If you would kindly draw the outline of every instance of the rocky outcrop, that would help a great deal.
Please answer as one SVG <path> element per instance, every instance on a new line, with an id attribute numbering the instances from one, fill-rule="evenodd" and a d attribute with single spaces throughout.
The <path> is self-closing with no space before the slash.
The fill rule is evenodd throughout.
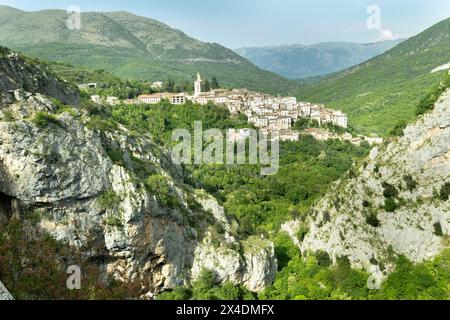
<path id="1" fill-rule="evenodd" d="M 65 104 L 77 106 L 80 102 L 78 91 L 76 88 L 69 88 L 67 84 L 60 80 L 46 67 L 32 62 L 16 53 L 12 52 L 4 47 L 0 47 L 0 93 L 4 94 L 10 91 L 21 89 L 30 92 L 40 93 L 46 96 L 58 99 Z M 0 106 L 2 101 L 0 97 Z"/>
<path id="2" fill-rule="evenodd" d="M 12 296 L 0 281 L 0 301 L 9 300 L 14 300 L 14 298 Z"/>
<path id="3" fill-rule="evenodd" d="M 273 243 L 263 238 L 252 237 L 243 242 L 243 252 L 245 264 L 245 272 L 243 276 L 243 284 L 252 291 L 258 292 L 264 290 L 267 284 L 267 282 L 272 283 L 275 279 L 278 268 L 277 262 L 275 258 L 275 248 Z"/>
<path id="4" fill-rule="evenodd" d="M 309 252 L 326 251 L 334 260 L 342 255 L 348 257 L 353 267 L 366 270 L 375 275 L 382 278 L 395 267 L 395 257 L 402 254 L 415 263 L 434 258 L 449 244 L 450 226 L 450 202 L 448 198 L 448 188 L 450 184 L 450 89 L 440 99 L 433 110 L 405 129 L 403 135 L 384 147 L 373 149 L 369 159 L 358 169 L 352 169 L 357 173 L 341 181 L 331 188 L 331 192 L 317 204 L 306 219 L 288 222 L 282 229 L 291 235 L 305 254 Z"/>
<path id="5" fill-rule="evenodd" d="M 183 182 L 184 173 L 181 167 L 173 164 L 168 151 L 153 143 L 149 136 L 134 137 L 125 127 L 118 125 L 117 129 L 102 131 L 95 129 L 87 112 L 81 109 L 74 109 L 61 113 L 56 113 L 57 109 L 49 100 L 40 94 L 31 94 L 18 89 L 6 95 L 0 115 L 0 200 L 4 209 L 0 222 L 13 216 L 11 207 L 16 207 L 14 214 L 25 220 L 29 213 L 39 217 L 38 229 L 51 235 L 56 239 L 77 248 L 91 261 L 96 261 L 104 270 L 120 279 L 133 279 L 142 281 L 150 295 L 188 283 L 204 268 L 216 270 L 220 281 L 232 281 L 256 291 L 261 290 L 273 281 L 276 269 L 276 260 L 272 243 L 263 239 L 239 241 L 236 236 L 237 223 L 226 217 L 224 210 L 213 197 L 200 190 L 195 190 Z M 39 113 L 41 121 L 37 122 L 35 117 Z"/>
<path id="6" fill-rule="evenodd" d="M 194 279 L 198 277 L 203 269 L 215 270 L 217 279 L 221 282 L 231 282 L 237 284 L 242 284 L 252 291 L 257 292 L 264 290 L 268 283 L 272 283 L 275 279 L 277 269 L 277 265 L 273 243 L 262 238 L 253 237 L 248 239 L 242 243 L 243 253 L 243 258 L 235 240 L 227 235 L 222 243 L 218 243 L 212 234 L 208 234 L 201 245 L 196 248 L 192 274 Z"/>

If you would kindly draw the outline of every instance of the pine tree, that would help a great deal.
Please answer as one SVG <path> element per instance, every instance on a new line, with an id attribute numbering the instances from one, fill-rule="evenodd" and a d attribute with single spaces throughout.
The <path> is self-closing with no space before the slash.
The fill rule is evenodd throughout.
<path id="1" fill-rule="evenodd" d="M 211 87 L 212 89 L 216 89 L 220 88 L 219 82 L 218 81 L 216 77 L 213 77 L 211 83 Z"/>
<path id="2" fill-rule="evenodd" d="M 165 91 L 170 92 L 168 93 L 173 93 L 175 90 L 175 81 L 171 79 L 167 80 L 165 87 Z"/>
<path id="3" fill-rule="evenodd" d="M 209 92 L 211 90 L 211 86 L 209 81 L 210 80 L 206 79 L 205 80 L 203 83 L 203 92 Z"/>
<path id="4" fill-rule="evenodd" d="M 193 90 L 192 85 L 189 81 L 185 81 L 182 87 L 184 92 L 192 92 Z"/>

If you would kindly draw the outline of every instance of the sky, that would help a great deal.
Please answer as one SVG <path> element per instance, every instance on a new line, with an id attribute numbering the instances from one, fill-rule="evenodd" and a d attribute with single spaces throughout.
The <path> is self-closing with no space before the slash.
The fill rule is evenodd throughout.
<path id="1" fill-rule="evenodd" d="M 216 42 L 233 49 L 252 46 L 266 46 L 296 44 L 311 44 L 330 41 L 341 41 L 365 43 L 391 39 L 411 37 L 438 22 L 450 16 L 450 1 L 444 0 L 263 0 L 88 0 L 0 0 L 0 4 L 12 6 L 24 10 L 31 11 L 47 9 L 66 9 L 72 5 L 80 7 L 82 11 L 126 11 L 158 20 L 183 31 L 193 37 L 206 42 Z"/>

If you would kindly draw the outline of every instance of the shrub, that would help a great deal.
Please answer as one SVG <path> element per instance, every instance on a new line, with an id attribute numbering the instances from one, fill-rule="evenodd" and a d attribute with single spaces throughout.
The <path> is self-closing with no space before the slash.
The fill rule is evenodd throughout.
<path id="1" fill-rule="evenodd" d="M 446 182 L 442 187 L 439 196 L 442 201 L 446 201 L 449 200 L 450 194 L 450 182 Z"/>
<path id="2" fill-rule="evenodd" d="M 331 217 L 329 212 L 325 212 L 323 215 L 323 222 L 325 223 L 329 223 L 331 221 Z"/>
<path id="3" fill-rule="evenodd" d="M 164 176 L 157 174 L 149 177 L 144 183 L 147 191 L 152 194 L 155 195 L 158 200 L 162 204 L 166 206 L 173 207 L 177 204 L 177 200 L 171 193 L 171 189 L 169 185 Z"/>
<path id="4" fill-rule="evenodd" d="M 0 47 L 0 57 L 5 57 L 11 53 L 11 52 L 8 48 L 1 46 Z"/>
<path id="5" fill-rule="evenodd" d="M 319 265 L 319 266 L 324 267 L 329 267 L 332 263 L 332 261 L 328 253 L 324 251 L 320 251 L 315 254 L 316 258 Z"/>
<path id="6" fill-rule="evenodd" d="M 377 163 L 374 167 L 374 173 L 379 173 L 380 168 L 378 164 Z"/>
<path id="7" fill-rule="evenodd" d="M 192 196 L 187 196 L 186 198 L 186 202 L 188 206 L 189 209 L 195 212 L 201 211 L 203 208 L 199 202 Z"/>
<path id="8" fill-rule="evenodd" d="M 443 80 L 434 90 L 429 93 L 421 100 L 416 108 L 416 115 L 418 116 L 423 114 L 432 109 L 439 98 L 445 90 L 449 87 L 450 87 L 450 75 L 446 74 L 445 78 Z"/>
<path id="9" fill-rule="evenodd" d="M 441 224 L 439 223 L 441 222 L 438 222 L 433 225 L 434 229 L 434 234 L 437 236 L 442 237 L 444 236 Z"/>
<path id="10" fill-rule="evenodd" d="M 278 262 L 278 266 L 279 270 L 281 270 L 286 267 L 287 267 L 289 263 L 295 256 L 299 256 L 301 254 L 298 247 L 294 245 L 290 237 L 285 233 L 280 233 L 275 239 L 275 252 Z"/>
<path id="11" fill-rule="evenodd" d="M 52 103 L 58 110 L 66 106 L 58 99 L 54 98 L 51 98 L 49 99 Z"/>
<path id="12" fill-rule="evenodd" d="M 303 131 L 305 129 L 309 128 L 310 123 L 309 119 L 305 118 L 300 118 L 295 122 L 293 127 L 295 131 L 296 130 Z"/>
<path id="13" fill-rule="evenodd" d="M 357 177 L 357 176 L 354 170 L 352 169 L 354 168 L 350 168 L 348 172 L 348 177 L 349 179 L 353 179 Z"/>
<path id="14" fill-rule="evenodd" d="M 104 222 L 107 226 L 119 228 L 123 228 L 124 226 L 124 225 L 121 218 L 118 216 L 114 215 L 110 215 L 105 218 Z"/>
<path id="15" fill-rule="evenodd" d="M 90 129 L 95 131 L 106 132 L 112 132 L 118 129 L 118 125 L 115 121 L 111 120 L 107 120 L 97 115 L 93 115 L 95 116 L 91 116 L 90 120 L 87 122 L 86 127 Z"/>
<path id="16" fill-rule="evenodd" d="M 216 300 L 218 299 L 216 290 L 213 290 L 217 283 L 216 276 L 215 272 L 207 269 L 203 269 L 200 273 L 197 279 L 193 284 L 193 288 L 192 292 L 196 299 L 201 300 Z"/>
<path id="17" fill-rule="evenodd" d="M 11 122 L 15 120 L 12 112 L 8 110 L 3 112 L 3 120 L 7 122 Z"/>
<path id="18" fill-rule="evenodd" d="M 334 274 L 334 278 L 337 284 L 339 285 L 343 282 L 344 282 L 348 275 L 351 270 L 351 266 L 348 257 L 342 256 L 344 257 L 338 257 L 337 262 L 334 268 L 333 272 Z"/>
<path id="19" fill-rule="evenodd" d="M 226 282 L 220 289 L 218 294 L 218 298 L 221 300 L 228 301 L 235 301 L 240 299 L 241 291 L 240 293 L 240 288 L 234 284 L 230 282 Z"/>
<path id="20" fill-rule="evenodd" d="M 14 219 L 6 225 L 0 225 L 0 277 L 5 286 L 10 290 L 12 295 L 18 300 L 115 300 L 140 298 L 144 283 L 125 283 L 105 279 L 104 272 L 77 249 L 61 243 L 53 239 L 50 235 L 39 232 L 30 234 L 29 228 L 21 221 Z M 67 283 L 68 275 L 66 271 L 68 265 L 78 265 L 82 271 L 82 285 L 80 290 L 67 290 Z"/>
<path id="21" fill-rule="evenodd" d="M 112 189 L 105 192 L 97 199 L 97 203 L 101 209 L 105 210 L 109 210 L 113 209 L 118 206 L 121 201 L 121 199 Z"/>
<path id="22" fill-rule="evenodd" d="M 58 108 L 57 114 L 60 114 L 67 113 L 74 118 L 78 116 L 76 109 L 70 106 L 64 106 L 59 109 Z"/>
<path id="23" fill-rule="evenodd" d="M 407 124 L 407 122 L 405 121 L 401 121 L 394 126 L 394 127 L 389 133 L 390 136 L 399 137 L 397 136 L 402 136 L 405 128 L 406 128 Z"/>
<path id="24" fill-rule="evenodd" d="M 174 290 L 162 293 L 161 294 L 157 296 L 157 300 L 166 301 L 188 300 L 192 297 L 192 293 L 189 289 L 182 287 L 178 287 L 174 289 Z"/>
<path id="25" fill-rule="evenodd" d="M 299 231 L 298 230 L 297 236 L 300 242 L 304 242 L 303 241 L 308 233 L 309 232 L 309 228 L 308 227 L 303 225 L 303 227 L 302 225 Z"/>
<path id="26" fill-rule="evenodd" d="M 47 126 L 52 123 L 58 125 L 60 124 L 59 120 L 53 115 L 43 112 L 40 112 L 36 113 L 32 121 L 35 125 L 42 128 Z"/>
<path id="27" fill-rule="evenodd" d="M 391 185 L 388 183 L 383 183 L 382 185 L 384 189 L 383 194 L 385 198 L 396 198 L 399 194 L 398 190 L 392 185 Z"/>
<path id="28" fill-rule="evenodd" d="M 398 206 L 398 205 L 395 199 L 393 198 L 387 198 L 385 201 L 385 205 L 384 207 L 387 212 L 395 212 L 397 210 Z"/>
<path id="29" fill-rule="evenodd" d="M 403 177 L 406 184 L 408 190 L 411 192 L 417 188 L 417 183 L 413 178 L 411 175 L 407 175 Z"/>
<path id="30" fill-rule="evenodd" d="M 109 147 L 108 146 L 106 150 L 108 155 L 113 162 L 115 164 L 119 166 L 124 166 L 123 153 L 121 149 L 119 148 Z"/>
<path id="31" fill-rule="evenodd" d="M 369 216 L 366 217 L 366 222 L 373 227 L 377 228 L 378 227 L 380 226 L 380 221 L 379 221 L 376 213 L 372 212 Z"/>
<path id="32" fill-rule="evenodd" d="M 403 300 L 448 300 L 448 255 L 445 259 L 445 252 L 442 257 L 436 258 L 433 262 L 429 262 L 420 264 L 414 264 L 405 257 L 401 255 L 397 260 L 397 265 L 394 272 L 391 273 L 382 285 L 381 291 L 374 292 L 376 299 Z"/>

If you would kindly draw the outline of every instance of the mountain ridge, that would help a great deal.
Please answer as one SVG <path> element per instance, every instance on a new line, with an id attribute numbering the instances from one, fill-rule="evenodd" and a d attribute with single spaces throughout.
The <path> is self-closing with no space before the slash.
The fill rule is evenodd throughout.
<path id="1" fill-rule="evenodd" d="M 348 68 L 370 59 L 390 49 L 405 40 L 366 43 L 338 42 L 325 42 L 308 45 L 299 44 L 258 47 L 246 47 L 234 50 L 239 54 L 248 59 L 263 69 L 271 71 L 292 79 L 303 79 L 312 77 L 328 75 Z"/>
<path id="2" fill-rule="evenodd" d="M 434 69 L 450 61 L 450 18 L 439 22 L 421 33 L 403 42 L 392 49 L 378 56 L 351 68 L 324 78 L 317 82 L 301 85 L 297 96 L 301 99 L 318 103 L 323 103 L 333 107 L 338 107 L 349 115 L 350 121 L 355 128 L 366 134 L 374 133 L 385 136 L 400 122 L 411 122 L 415 117 L 413 106 L 417 104 L 428 92 L 431 87 L 438 85 L 442 78 L 442 72 L 430 73 Z"/>
<path id="3" fill-rule="evenodd" d="M 69 30 L 66 26 L 67 12 L 59 10 L 48 10 L 27 12 L 23 11 L 18 12 L 7 7 L 0 7 L 0 15 L 8 18 L 0 26 L 0 42 L 4 45 L 32 56 L 51 61 L 69 63 L 95 69 L 103 69 L 123 78 L 133 78 L 151 81 L 165 80 L 170 77 L 178 81 L 191 81 L 199 71 L 207 78 L 217 77 L 224 87 L 242 87 L 272 93 L 291 91 L 296 88 L 296 83 L 273 73 L 260 69 L 244 58 L 217 43 L 207 43 L 194 39 L 178 29 L 174 29 L 159 21 L 125 12 L 81 12 L 81 30 Z"/>

